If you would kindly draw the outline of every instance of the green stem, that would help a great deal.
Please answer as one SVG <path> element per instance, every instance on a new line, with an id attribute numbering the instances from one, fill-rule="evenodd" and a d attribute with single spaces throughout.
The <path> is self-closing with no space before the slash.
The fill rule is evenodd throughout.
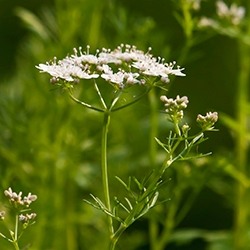
<path id="1" fill-rule="evenodd" d="M 248 177 L 247 161 L 248 151 L 247 128 L 248 124 L 248 112 L 246 108 L 248 101 L 248 89 L 250 69 L 250 60 L 249 56 L 250 50 L 249 46 L 247 46 L 241 43 L 239 47 L 240 49 L 240 69 L 238 85 L 237 108 L 237 123 L 239 124 L 238 129 L 238 133 L 236 137 L 236 163 L 240 172 L 247 177 Z M 249 223 L 249 216 L 250 218 L 249 209 L 249 189 L 243 185 L 239 182 L 237 185 L 237 199 L 236 203 L 235 226 L 235 237 L 234 242 L 235 246 L 234 250 L 245 250 L 250 243 L 247 235 Z"/>
<path id="2" fill-rule="evenodd" d="M 15 221 L 15 231 L 14 240 L 17 241 L 18 237 L 18 214 L 16 214 L 15 218 L 16 216 Z"/>
<path id="3" fill-rule="evenodd" d="M 105 111 L 104 116 L 102 134 L 102 143 L 101 148 L 102 146 L 102 153 L 101 151 L 102 157 L 101 155 L 102 161 L 101 160 L 102 174 L 102 178 L 104 194 L 105 204 L 108 210 L 111 211 L 110 197 L 109 188 L 108 172 L 107 155 L 107 140 L 108 132 L 110 121 L 110 113 Z M 113 221 L 111 216 L 108 216 L 108 222 L 110 238 L 112 236 L 114 231 L 113 226 Z"/>
<path id="4" fill-rule="evenodd" d="M 188 1 L 182 0 L 181 4 L 183 17 L 183 29 L 185 33 L 187 40 L 188 40 L 192 37 L 193 29 L 193 19 L 190 10 L 191 7 L 190 6 L 191 3 L 186 2 Z"/>
<path id="5" fill-rule="evenodd" d="M 133 208 L 133 209 L 125 220 L 121 223 L 119 228 L 116 230 L 111 239 L 110 247 L 109 250 L 114 250 L 117 242 L 124 231 L 132 224 L 138 219 L 142 216 L 142 213 L 145 207 L 145 199 L 147 198 L 151 199 L 154 194 L 157 187 L 161 179 L 164 172 L 172 163 L 167 157 L 160 171 L 158 171 L 156 175 L 153 178 L 146 190 L 141 196 L 137 203 Z"/>
<path id="6" fill-rule="evenodd" d="M 75 97 L 74 96 L 71 90 L 69 88 L 68 93 L 69 95 L 72 100 L 77 103 L 87 108 L 100 112 L 104 112 L 104 110 L 100 108 L 98 108 L 89 104 L 79 100 Z"/>
<path id="7" fill-rule="evenodd" d="M 128 226 L 127 227 L 123 224 L 120 225 L 120 226 L 113 235 L 111 239 L 109 250 L 115 250 L 116 245 L 120 237 L 125 230 L 126 230 Z"/>
<path id="8" fill-rule="evenodd" d="M 156 97 L 155 90 L 155 88 L 151 88 L 153 89 L 149 92 L 150 113 L 150 126 L 151 124 L 150 131 L 150 146 L 149 150 L 150 150 L 149 154 L 150 160 L 149 158 L 150 163 L 150 167 L 151 169 L 155 169 L 156 164 L 157 150 L 157 144 L 155 140 L 157 136 L 158 132 L 158 118 L 157 114 L 158 104 Z M 150 248 L 154 250 L 157 241 L 157 237 L 158 231 L 157 223 L 154 217 L 152 215 L 149 220 L 149 228 L 150 244 Z"/>
<path id="9" fill-rule="evenodd" d="M 20 249 L 17 242 L 13 241 L 13 244 L 15 248 L 15 250 L 20 250 Z"/>
<path id="10" fill-rule="evenodd" d="M 18 214 L 16 214 L 15 219 L 15 230 L 13 240 L 12 242 L 15 248 L 15 250 L 19 250 L 20 249 L 18 245 L 18 232 L 19 218 Z"/>

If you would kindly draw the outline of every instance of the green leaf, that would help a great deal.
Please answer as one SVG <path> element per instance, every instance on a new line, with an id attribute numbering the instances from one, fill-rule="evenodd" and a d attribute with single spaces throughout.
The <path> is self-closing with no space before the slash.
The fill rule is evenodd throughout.
<path id="1" fill-rule="evenodd" d="M 119 201 L 117 197 L 114 197 L 115 202 L 121 207 L 128 213 L 130 213 L 130 211 L 123 203 Z"/>
<path id="2" fill-rule="evenodd" d="M 169 153 L 171 152 L 167 149 L 166 145 L 167 146 L 166 144 L 162 143 L 159 139 L 155 137 L 156 142 L 168 153 Z"/>

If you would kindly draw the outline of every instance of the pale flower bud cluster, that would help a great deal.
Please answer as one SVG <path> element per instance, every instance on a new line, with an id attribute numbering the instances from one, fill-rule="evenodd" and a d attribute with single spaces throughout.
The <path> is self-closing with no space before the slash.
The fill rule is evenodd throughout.
<path id="1" fill-rule="evenodd" d="M 23 226 L 23 228 L 27 228 L 30 225 L 34 223 L 34 219 L 37 217 L 36 213 L 29 213 L 23 214 L 23 212 L 26 212 L 31 210 L 29 207 L 33 201 L 37 200 L 37 196 L 30 193 L 29 192 L 27 196 L 22 197 L 22 192 L 17 193 L 12 191 L 13 190 L 9 187 L 8 189 L 4 191 L 4 194 L 8 199 L 11 205 L 11 208 L 14 209 L 15 213 L 18 217 L 17 217 L 20 223 L 21 222 Z M 0 211 L 0 221 L 5 219 L 5 211 Z"/>
<path id="2" fill-rule="evenodd" d="M 220 18 L 224 18 L 229 20 L 233 23 L 231 24 L 237 25 L 241 22 L 245 15 L 245 8 L 241 6 L 238 7 L 234 2 L 229 8 L 223 1 L 217 1 L 216 5 L 217 9 L 217 14 Z"/>
<path id="3" fill-rule="evenodd" d="M 216 2 L 216 13 L 218 17 L 222 22 L 223 20 L 229 22 L 229 24 L 232 24 L 236 26 L 240 24 L 243 20 L 245 16 L 245 8 L 241 6 L 238 6 L 234 3 L 231 4 L 231 6 L 227 6 L 226 3 L 220 0 Z M 199 27 L 209 27 L 218 28 L 219 26 L 219 22 L 214 19 L 209 18 L 205 17 L 202 17 L 199 23 Z"/>
<path id="4" fill-rule="evenodd" d="M 177 123 L 183 118 L 184 114 L 183 110 L 186 108 L 189 102 L 188 97 L 186 96 L 180 97 L 178 94 L 177 97 L 175 99 L 166 97 L 167 96 L 161 96 L 160 99 L 164 104 L 165 108 L 166 108 L 165 111 L 170 117 L 173 122 L 177 122 Z"/>
<path id="5" fill-rule="evenodd" d="M 188 124 L 184 124 L 181 128 L 183 135 L 187 136 L 188 134 L 189 129 L 190 131 L 190 126 Z"/>
<path id="6" fill-rule="evenodd" d="M 189 5 L 190 3 L 191 8 L 196 11 L 200 9 L 201 0 L 186 0 Z"/>
<path id="7" fill-rule="evenodd" d="M 22 192 L 17 193 L 12 191 L 13 190 L 9 187 L 8 189 L 4 191 L 5 196 L 8 198 L 11 203 L 12 204 L 16 207 L 18 207 L 22 206 L 28 208 L 32 202 L 36 200 L 37 198 L 37 196 L 30 193 L 26 196 L 22 198 Z"/>
<path id="8" fill-rule="evenodd" d="M 212 130 L 215 123 L 217 122 L 218 118 L 218 113 L 216 112 L 207 112 L 205 116 L 198 114 L 200 115 L 198 115 L 196 120 L 198 124 L 199 124 L 203 131 L 205 131 Z"/>
<path id="9" fill-rule="evenodd" d="M 175 67 L 176 63 L 165 63 L 164 59 L 160 58 L 157 58 L 150 54 L 150 47 L 146 53 L 145 53 L 134 46 L 122 44 L 113 50 L 104 48 L 100 50 L 97 50 L 95 54 L 89 54 L 89 45 L 84 53 L 81 47 L 78 49 L 74 49 L 74 54 L 57 61 L 56 57 L 52 62 L 48 62 L 45 64 L 40 64 L 36 66 L 41 72 L 45 72 L 51 75 L 51 82 L 56 83 L 60 80 L 71 83 L 77 83 L 81 79 L 87 80 L 101 78 L 119 88 L 123 88 L 130 85 L 139 84 L 145 84 L 148 77 L 153 77 L 165 83 L 169 81 L 169 75 L 184 76 L 183 69 L 178 66 Z"/>
<path id="10" fill-rule="evenodd" d="M 35 213 L 32 213 L 28 214 L 20 214 L 19 217 L 19 221 L 23 223 L 23 224 L 27 223 L 26 224 L 31 222 L 36 218 L 37 214 Z"/>

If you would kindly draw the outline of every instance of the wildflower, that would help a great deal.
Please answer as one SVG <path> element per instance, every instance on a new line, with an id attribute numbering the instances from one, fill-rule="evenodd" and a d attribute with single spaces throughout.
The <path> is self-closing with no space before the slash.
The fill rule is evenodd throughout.
<path id="1" fill-rule="evenodd" d="M 234 2 L 231 6 L 227 6 L 223 1 L 220 0 L 216 2 L 216 13 L 221 21 L 225 20 L 226 21 L 230 23 L 228 24 L 238 25 L 240 24 L 245 16 L 245 8 L 241 6 L 237 6 Z M 198 27 L 202 28 L 207 27 L 211 27 L 215 29 L 220 29 L 220 24 L 219 20 L 217 20 L 205 17 L 202 17 L 199 22 L 198 25 Z"/>
<path id="2" fill-rule="evenodd" d="M 23 199 L 23 204 L 27 207 L 29 207 L 30 204 L 37 199 L 37 196 L 30 193 L 29 193 L 27 197 L 26 195 Z"/>
<path id="3" fill-rule="evenodd" d="M 182 119 L 184 114 L 183 111 L 187 106 L 187 105 L 189 102 L 188 98 L 186 96 L 180 97 L 178 94 L 177 97 L 175 99 L 171 98 L 167 98 L 166 96 L 161 96 L 160 99 L 165 104 L 164 106 L 166 107 L 165 111 L 170 117 L 172 121 L 177 123 Z"/>
<path id="4" fill-rule="evenodd" d="M 217 122 L 218 118 L 218 113 L 216 112 L 207 112 L 205 116 L 198 114 L 200 115 L 198 115 L 196 120 L 198 124 L 199 124 L 203 131 L 205 131 L 212 130 L 215 123 Z"/>
<path id="5" fill-rule="evenodd" d="M 145 53 L 134 46 L 122 44 L 113 50 L 104 48 L 96 51 L 94 55 L 89 54 L 89 46 L 87 47 L 87 51 L 83 52 L 81 47 L 78 49 L 73 48 L 74 54 L 70 56 L 68 56 L 61 60 L 54 59 L 52 62 L 48 62 L 44 64 L 40 64 L 35 67 L 41 71 L 39 72 L 45 72 L 51 75 L 51 82 L 56 84 L 60 80 L 71 83 L 77 82 L 81 79 L 94 79 L 101 78 L 110 83 L 122 88 L 132 84 L 144 84 L 149 77 L 154 77 L 166 84 L 169 80 L 169 75 L 184 76 L 186 75 L 181 71 L 185 70 L 179 66 L 175 67 L 176 63 L 175 62 L 169 63 L 165 63 L 164 59 L 154 57 L 150 54 L 151 48 Z"/>
<path id="6" fill-rule="evenodd" d="M 201 0 L 186 0 L 189 5 L 190 3 L 191 8 L 196 11 L 200 9 L 200 6 Z"/>
<path id="7" fill-rule="evenodd" d="M 11 201 L 9 202 L 15 203 L 21 205 L 23 205 L 22 196 L 22 192 L 18 192 L 20 193 L 18 195 L 15 191 L 14 193 L 10 187 L 8 188 L 10 189 L 5 190 L 4 193 L 6 197 Z"/>
<path id="8" fill-rule="evenodd" d="M 14 193 L 10 187 L 8 189 L 4 191 L 5 196 L 9 199 L 9 200 L 15 207 L 20 206 L 24 206 L 28 208 L 29 207 L 31 203 L 37 199 L 37 196 L 30 193 L 29 193 L 27 197 L 26 195 L 23 199 L 22 196 L 22 192 L 18 192 L 20 193 L 18 195 L 15 191 Z"/>
<path id="9" fill-rule="evenodd" d="M 19 217 L 19 221 L 23 223 L 27 223 L 35 219 L 37 215 L 36 213 L 29 213 L 31 214 L 27 214 L 23 215 L 25 214 L 20 214 Z"/>
<path id="10" fill-rule="evenodd" d="M 112 83 L 116 84 L 121 88 L 122 88 L 126 85 L 124 84 L 129 84 L 144 83 L 136 78 L 140 76 L 138 75 L 140 74 L 136 73 L 121 71 L 116 72 L 118 73 L 113 73 L 113 71 L 112 70 L 105 73 L 101 74 L 101 77 L 105 80 Z"/>
<path id="11" fill-rule="evenodd" d="M 187 136 L 188 134 L 189 129 L 190 131 L 190 126 L 188 124 L 184 124 L 181 128 L 183 135 Z"/>
<path id="12" fill-rule="evenodd" d="M 160 58 L 159 57 L 158 62 L 156 58 L 152 58 L 148 57 L 150 58 L 145 58 L 145 60 L 141 61 L 137 61 L 132 64 L 132 68 L 133 67 L 139 70 L 142 74 L 150 76 L 154 76 L 168 79 L 168 75 L 173 74 L 171 75 L 181 76 L 185 76 L 184 72 L 183 74 L 182 72 L 183 68 L 182 70 L 178 65 L 177 68 L 178 69 L 173 69 L 176 63 L 175 62 L 167 64 L 168 63 L 161 62 L 162 59 Z"/>
<path id="13" fill-rule="evenodd" d="M 122 44 L 115 49 L 115 50 L 110 52 L 110 55 L 117 60 L 120 60 L 120 63 L 124 62 L 128 62 L 145 60 L 145 58 L 151 57 L 153 56 L 148 53 L 144 53 L 143 51 L 137 49 L 136 47 L 137 46 L 125 44 L 127 45 Z M 152 50 L 151 49 L 150 47 L 148 51 Z"/>
<path id="14" fill-rule="evenodd" d="M 234 2 L 229 8 L 223 1 L 217 1 L 216 5 L 217 9 L 217 13 L 220 18 L 224 18 L 228 19 L 233 23 L 231 24 L 237 25 L 241 22 L 245 15 L 245 8 L 241 6 L 238 7 Z"/>
<path id="15" fill-rule="evenodd" d="M 203 17 L 199 20 L 198 25 L 198 27 L 201 28 L 211 27 L 215 27 L 217 26 L 217 22 L 214 20 L 210 18 L 204 17 Z"/>
<path id="16" fill-rule="evenodd" d="M 56 79 L 60 79 L 64 80 L 68 82 L 75 82 L 77 78 L 78 79 L 88 79 L 97 78 L 100 76 L 99 75 L 95 73 L 91 73 L 88 67 L 84 67 L 86 68 L 80 66 L 78 61 L 73 58 L 69 58 L 67 57 L 63 60 L 59 60 L 57 63 L 55 57 L 54 60 L 50 65 L 49 63 L 43 64 L 39 64 L 39 65 L 35 67 L 37 68 L 42 72 L 46 72 Z"/>

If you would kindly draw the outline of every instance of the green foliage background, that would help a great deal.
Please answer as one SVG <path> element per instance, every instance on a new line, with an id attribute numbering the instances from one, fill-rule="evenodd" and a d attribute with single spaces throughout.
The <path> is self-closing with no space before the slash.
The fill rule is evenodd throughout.
<path id="1" fill-rule="evenodd" d="M 179 10 L 175 1 L 154 0 L 83 0 L 23 1 L 1 1 L 0 42 L 0 168 L 1 185 L 0 200 L 4 202 L 3 191 L 10 186 L 17 191 L 37 193 L 38 198 L 33 207 L 38 215 L 37 222 L 22 239 L 24 245 L 30 241 L 33 250 L 50 250 L 102 249 L 106 236 L 104 215 L 82 202 L 92 193 L 102 197 L 100 165 L 100 142 L 102 117 L 77 105 L 68 99 L 63 92 L 50 85 L 48 77 L 39 73 L 34 66 L 55 56 L 59 59 L 72 52 L 73 47 L 90 45 L 92 53 L 97 48 L 113 48 L 122 43 L 134 44 L 140 49 L 145 50 L 149 47 L 153 47 L 153 54 L 166 58 L 166 61 L 175 61 L 185 68 L 186 77 L 173 79 L 168 96 L 187 95 L 191 101 L 187 112 L 190 120 L 194 120 L 197 113 L 204 113 L 211 110 L 234 117 L 236 113 L 236 101 L 237 81 L 239 67 L 237 42 L 233 39 L 216 34 L 209 39 L 200 34 L 200 42 L 188 49 L 182 28 L 175 18 Z M 217 125 L 219 132 L 209 135 L 210 140 L 200 149 L 205 152 L 213 151 L 213 156 L 209 159 L 178 166 L 173 170 L 168 170 L 166 178 L 173 179 L 164 188 L 163 195 L 165 199 L 173 199 L 177 193 L 181 193 L 178 210 L 187 203 L 190 208 L 176 228 L 166 249 L 219 250 L 227 249 L 228 232 L 233 228 L 235 196 L 234 187 L 238 181 L 242 181 L 242 176 L 235 177 L 236 172 L 224 170 L 234 156 L 234 138 L 230 129 L 221 122 Z M 130 174 L 142 179 L 151 169 L 149 161 L 149 143 L 150 123 L 148 99 L 145 98 L 138 103 L 114 115 L 110 129 L 109 152 L 111 191 L 116 197 L 122 195 L 122 188 L 115 179 L 116 175 L 125 180 Z M 121 239 L 117 249 L 150 249 L 150 217 L 160 224 L 169 208 L 171 201 L 156 207 L 155 211 L 132 226 Z M 164 108 L 159 104 L 159 131 L 162 138 L 167 137 L 165 120 L 160 111 Z M 214 12 L 214 1 L 204 1 L 203 15 L 208 15 Z M 0 238 L 0 249 L 10 249 L 9 244 Z M 91 89 L 86 85 L 84 95 L 88 98 L 93 98 Z M 161 152 L 159 148 L 159 163 L 161 159 Z"/>

